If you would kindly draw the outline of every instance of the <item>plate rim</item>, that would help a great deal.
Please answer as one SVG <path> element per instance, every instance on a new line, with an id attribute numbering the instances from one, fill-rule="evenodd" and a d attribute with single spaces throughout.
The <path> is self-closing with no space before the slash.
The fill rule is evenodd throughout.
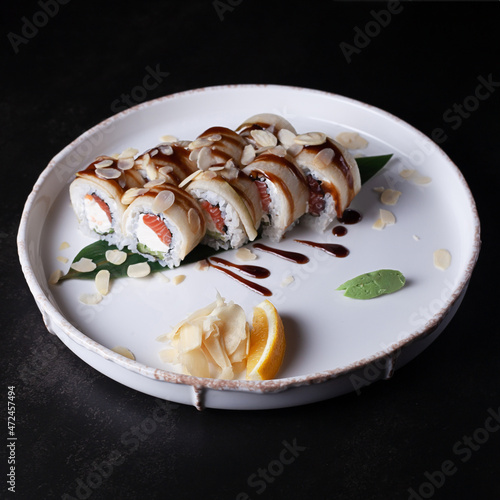
<path id="1" fill-rule="evenodd" d="M 399 352 L 413 343 L 430 335 L 444 319 L 465 290 L 478 259 L 481 245 L 480 222 L 475 201 L 466 179 L 458 167 L 441 148 L 422 132 L 404 120 L 380 108 L 349 97 L 326 91 L 296 86 L 258 83 L 256 84 L 233 84 L 209 86 L 181 91 L 143 102 L 109 117 L 103 120 L 84 132 L 72 141 L 53 157 L 38 177 L 24 205 L 17 236 L 18 253 L 22 269 L 29 288 L 41 312 L 45 324 L 49 332 L 53 333 L 50 327 L 53 320 L 67 336 L 79 345 L 125 368 L 148 378 L 170 383 L 192 386 L 197 389 L 209 389 L 264 393 L 280 392 L 293 387 L 323 383 L 332 379 L 346 375 L 385 358 L 390 357 L 393 365 Z M 127 358 L 96 342 L 72 325 L 56 308 L 44 292 L 33 271 L 27 248 L 27 228 L 31 207 L 41 186 L 62 157 L 75 148 L 100 129 L 104 129 L 115 120 L 120 120 L 131 113 L 136 113 L 148 107 L 159 104 L 170 99 L 181 98 L 198 93 L 205 92 L 236 91 L 247 89 L 258 89 L 291 90 L 321 95 L 347 102 L 353 105 L 365 107 L 394 121 L 409 129 L 426 141 L 430 141 L 433 146 L 455 172 L 467 196 L 472 213 L 474 229 L 472 253 L 464 270 L 462 280 L 457 284 L 454 292 L 440 310 L 422 327 L 406 338 L 393 344 L 388 348 L 348 365 L 299 376 L 260 381 L 210 379 L 181 374 L 150 366 Z"/>

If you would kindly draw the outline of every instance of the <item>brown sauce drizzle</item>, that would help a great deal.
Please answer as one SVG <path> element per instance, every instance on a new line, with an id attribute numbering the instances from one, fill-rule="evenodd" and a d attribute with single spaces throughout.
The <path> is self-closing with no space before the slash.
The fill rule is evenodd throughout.
<path id="1" fill-rule="evenodd" d="M 265 287 L 246 279 L 227 269 L 219 266 L 209 261 L 211 267 L 213 267 L 223 273 L 227 275 L 247 287 L 259 294 L 267 297 L 272 295 L 271 291 Z"/>
<path id="2" fill-rule="evenodd" d="M 300 240 L 296 239 L 295 241 L 310 246 L 318 248 L 336 257 L 343 258 L 348 256 L 350 252 L 347 248 L 343 246 L 338 244 L 322 243 L 314 242 L 306 240 Z"/>
<path id="3" fill-rule="evenodd" d="M 211 257 L 209 262 L 215 262 L 226 266 L 235 268 L 239 270 L 243 273 L 258 279 L 263 279 L 269 277 L 271 273 L 269 270 L 263 267 L 251 265 L 239 265 L 218 257 Z"/>
<path id="4" fill-rule="evenodd" d="M 360 213 L 353 209 L 345 209 L 341 217 L 337 217 L 337 219 L 340 223 L 348 225 L 356 224 L 362 220 L 362 216 Z"/>
<path id="5" fill-rule="evenodd" d="M 282 258 L 293 262 L 299 264 L 305 264 L 309 262 L 309 258 L 302 254 L 295 252 L 287 251 L 273 248 L 266 245 L 259 243 L 257 243 L 252 246 L 255 248 L 272 254 Z"/>
<path id="6" fill-rule="evenodd" d="M 346 230 L 348 229 L 343 226 L 335 226 L 332 230 L 332 234 L 338 237 L 341 237 L 346 235 L 348 231 Z"/>

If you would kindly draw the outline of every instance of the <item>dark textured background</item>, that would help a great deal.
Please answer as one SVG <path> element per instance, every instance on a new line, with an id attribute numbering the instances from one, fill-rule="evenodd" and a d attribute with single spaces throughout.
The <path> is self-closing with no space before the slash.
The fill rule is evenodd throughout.
<path id="1" fill-rule="evenodd" d="M 498 156 L 500 85 L 458 126 L 446 119 L 446 111 L 474 94 L 480 76 L 500 82 L 498 29 L 499 3 L 404 3 L 385 28 L 347 62 L 339 46 L 343 42 L 353 44 L 355 33 L 373 20 L 372 12 L 388 9 L 388 3 L 221 0 L 231 7 L 221 20 L 212 1 L 140 2 L 66 1 L 44 24 L 41 4 L 54 5 L 55 0 L 3 2 L 0 17 L 2 41 L 0 109 L 2 168 L 0 226 L 2 373 L 1 399 L 6 417 L 6 386 L 16 385 L 17 476 L 16 499 L 86 498 L 99 499 L 235 499 L 241 491 L 253 498 L 407 499 L 412 488 L 427 498 L 499 498 L 500 432 L 481 433 L 490 411 L 500 409 L 498 324 L 494 319 L 498 300 L 486 292 L 495 288 L 499 245 L 491 238 L 497 226 L 495 194 L 499 181 Z M 144 99 L 204 86 L 233 83 L 275 83 L 320 89 L 355 98 L 391 112 L 429 135 L 439 126 L 449 137 L 440 145 L 463 172 L 476 199 L 482 224 L 483 250 L 462 307 L 442 336 L 424 353 L 390 379 L 350 395 L 312 405 L 276 411 L 246 412 L 207 410 L 200 413 L 191 407 L 172 405 L 163 410 L 164 421 L 153 434 L 132 435 L 157 408 L 156 400 L 111 381 L 89 367 L 47 332 L 18 265 L 15 237 L 23 204 L 39 174 L 55 154 L 84 131 L 114 113 L 123 94 L 141 84 L 148 66 L 169 73 Z M 246 481 L 279 459 L 285 441 L 300 446 L 297 458 L 261 490 Z M 434 486 L 421 485 L 449 459 L 457 466 L 453 473 Z M 27 33 L 14 51 L 12 33 L 22 37 L 23 26 L 35 17 L 41 25 L 36 33 Z M 1 454 L 2 491 L 6 490 L 6 461 Z M 475 433 L 486 442 L 464 444 Z M 122 458 L 119 464 L 105 467 L 118 452 Z M 90 481 L 94 488 L 78 486 Z"/>

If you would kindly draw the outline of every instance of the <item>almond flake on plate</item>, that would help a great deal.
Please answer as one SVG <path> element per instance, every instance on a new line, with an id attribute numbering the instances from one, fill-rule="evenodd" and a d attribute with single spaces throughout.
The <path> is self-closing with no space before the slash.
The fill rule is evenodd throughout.
<path id="1" fill-rule="evenodd" d="M 127 358 L 135 361 L 136 360 L 135 356 L 128 348 L 121 346 L 117 346 L 111 349 L 111 350 Z"/>
<path id="2" fill-rule="evenodd" d="M 48 282 L 50 285 L 54 285 L 58 283 L 63 274 L 61 270 L 59 269 L 58 269 L 51 273 L 51 274 L 48 280 Z"/>
<path id="3" fill-rule="evenodd" d="M 95 305 L 99 304 L 102 300 L 103 296 L 99 293 L 95 293 L 93 294 L 89 293 L 85 293 L 80 295 L 79 300 L 82 303 L 86 305 Z"/>
<path id="4" fill-rule="evenodd" d="M 184 275 L 176 275 L 176 276 L 171 279 L 173 280 L 171 280 L 174 285 L 178 285 L 183 282 L 186 278 L 186 276 Z"/>
<path id="5" fill-rule="evenodd" d="M 118 155 L 118 159 L 127 158 L 131 158 L 135 156 L 139 151 L 137 149 L 128 147 L 130 148 L 125 149 L 123 152 Z"/>
<path id="6" fill-rule="evenodd" d="M 64 250 L 70 247 L 69 243 L 65 241 L 61 243 L 59 247 L 59 250 Z"/>
<path id="7" fill-rule="evenodd" d="M 108 294 L 109 291 L 110 273 L 108 270 L 103 269 L 98 272 L 95 278 L 95 285 L 97 290 L 100 294 L 104 296 Z"/>
<path id="8" fill-rule="evenodd" d="M 336 136 L 335 140 L 343 146 L 349 149 L 365 149 L 368 145 L 368 141 L 361 136 L 356 132 L 342 132 Z"/>
<path id="9" fill-rule="evenodd" d="M 293 145 L 296 136 L 294 133 L 287 129 L 281 129 L 278 133 L 278 138 L 281 144 L 287 148 L 287 149 Z"/>
<path id="10" fill-rule="evenodd" d="M 86 258 L 82 258 L 80 261 L 73 263 L 70 267 L 76 271 L 85 273 L 86 272 L 90 272 L 96 269 L 96 264 L 90 259 Z"/>
<path id="11" fill-rule="evenodd" d="M 286 287 L 293 283 L 295 280 L 293 276 L 291 275 L 290 275 L 283 279 L 283 281 L 281 282 L 281 286 L 283 287 Z"/>
<path id="12" fill-rule="evenodd" d="M 241 248 L 239 249 L 238 249 L 235 255 L 237 259 L 241 260 L 242 261 L 249 261 L 257 259 L 257 255 L 247 248 Z"/>
<path id="13" fill-rule="evenodd" d="M 444 270 L 448 269 L 451 263 L 451 255 L 449 251 L 445 249 L 437 249 L 433 254 L 433 259 L 434 265 L 437 269 Z"/>
<path id="14" fill-rule="evenodd" d="M 160 141 L 163 143 L 174 143 L 178 142 L 179 139 L 175 136 L 171 135 L 164 135 L 160 137 Z"/>
<path id="15" fill-rule="evenodd" d="M 69 259 L 63 256 L 57 256 L 57 260 L 63 263 L 67 263 Z"/>
<path id="16" fill-rule="evenodd" d="M 402 193 L 399 191 L 391 189 L 385 189 L 381 194 L 381 195 L 380 199 L 383 204 L 388 205 L 395 205 L 399 199 Z"/>
<path id="17" fill-rule="evenodd" d="M 151 269 L 148 263 L 147 262 L 143 262 L 141 263 L 133 264 L 127 267 L 127 275 L 132 278 L 141 278 L 145 277 L 149 275 L 151 271 Z"/>
<path id="18" fill-rule="evenodd" d="M 402 178 L 407 179 L 408 179 L 415 175 L 416 174 L 416 170 L 414 169 L 403 169 L 403 170 L 399 172 L 399 174 Z"/>
<path id="19" fill-rule="evenodd" d="M 385 225 L 392 225 L 396 223 L 396 219 L 393 213 L 388 210 L 382 209 L 380 209 L 380 218 L 384 224 Z"/>

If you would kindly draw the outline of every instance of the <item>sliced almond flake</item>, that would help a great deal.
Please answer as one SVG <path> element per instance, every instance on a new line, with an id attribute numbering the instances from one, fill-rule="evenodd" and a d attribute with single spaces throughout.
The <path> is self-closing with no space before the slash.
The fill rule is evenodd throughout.
<path id="1" fill-rule="evenodd" d="M 123 194 L 121 199 L 121 203 L 125 205 L 129 205 L 136 198 L 145 194 L 150 190 L 146 188 L 140 188 L 134 187 L 129 189 Z"/>
<path id="2" fill-rule="evenodd" d="M 373 190 L 374 191 L 378 193 L 383 193 L 386 188 L 382 186 L 378 186 L 380 187 L 374 187 Z"/>
<path id="3" fill-rule="evenodd" d="M 118 160 L 117 165 L 118 169 L 122 171 L 125 171 L 130 169 L 134 166 L 134 162 L 135 163 L 133 158 L 123 158 Z"/>
<path id="4" fill-rule="evenodd" d="M 188 222 L 189 226 L 193 232 L 193 233 L 197 233 L 200 228 L 201 220 L 200 222 L 200 217 L 196 210 L 194 208 L 190 208 L 188 212 Z"/>
<path id="5" fill-rule="evenodd" d="M 122 346 L 117 346 L 111 349 L 111 350 L 127 358 L 135 361 L 136 359 L 135 355 L 127 348 Z"/>
<path id="6" fill-rule="evenodd" d="M 381 230 L 385 228 L 385 224 L 382 220 L 381 218 L 378 218 L 373 225 L 372 228 L 377 230 Z"/>
<path id="7" fill-rule="evenodd" d="M 183 282 L 186 278 L 186 276 L 184 275 L 175 275 L 177 276 L 173 277 L 171 281 L 172 281 L 173 285 L 177 285 L 176 286 Z"/>
<path id="8" fill-rule="evenodd" d="M 211 171 L 215 172 L 224 170 L 225 166 L 223 165 L 217 165 L 219 166 L 214 166 L 209 168 L 208 170 Z"/>
<path id="9" fill-rule="evenodd" d="M 348 149 L 365 149 L 368 145 L 368 141 L 361 136 L 356 132 L 342 132 L 336 136 L 335 140 Z"/>
<path id="10" fill-rule="evenodd" d="M 148 182 L 144 184 L 144 188 L 147 188 L 145 189 L 156 187 L 166 183 L 164 178 L 160 178 L 162 179 L 157 179 L 149 181 Z"/>
<path id="11" fill-rule="evenodd" d="M 403 170 L 399 172 L 399 174 L 402 178 L 407 179 L 408 179 L 415 175 L 416 174 L 416 170 L 414 169 L 403 169 Z"/>
<path id="12" fill-rule="evenodd" d="M 214 155 L 212 151 L 209 147 L 205 146 L 206 147 L 202 147 L 197 158 L 197 167 L 201 170 L 206 170 L 212 166 L 217 164 L 218 162 Z"/>
<path id="13" fill-rule="evenodd" d="M 106 180 L 110 180 L 119 178 L 121 175 L 121 171 L 117 169 L 113 168 L 96 168 L 95 171 L 96 175 L 100 178 Z"/>
<path id="14" fill-rule="evenodd" d="M 215 142 L 222 140 L 222 138 L 221 134 L 214 134 L 207 137 L 206 138 L 208 141 Z"/>
<path id="15" fill-rule="evenodd" d="M 391 189 L 385 189 L 381 194 L 380 200 L 383 204 L 388 205 L 395 205 L 398 201 L 402 193 L 399 191 Z"/>
<path id="16" fill-rule="evenodd" d="M 188 184 L 193 180 L 199 175 L 203 173 L 203 171 L 199 170 L 197 170 L 184 179 L 179 185 L 179 186 L 177 187 L 182 188 Z"/>
<path id="17" fill-rule="evenodd" d="M 287 129 L 281 129 L 278 133 L 278 139 L 280 143 L 288 149 L 290 147 L 294 144 L 294 140 L 296 136 L 294 133 Z"/>
<path id="18" fill-rule="evenodd" d="M 433 254 L 433 259 L 434 265 L 437 269 L 444 270 L 448 269 L 451 263 L 451 254 L 448 250 L 444 249 L 437 249 Z"/>
<path id="19" fill-rule="evenodd" d="M 416 184 L 419 185 L 424 185 L 429 184 L 432 180 L 430 177 L 426 176 L 417 176 L 413 178 L 412 177 L 412 181 Z"/>
<path id="20" fill-rule="evenodd" d="M 170 166 L 159 167 L 158 172 L 159 176 L 164 177 L 166 177 L 165 178 L 169 176 L 169 174 L 173 172 L 173 168 L 174 167 Z"/>
<path id="21" fill-rule="evenodd" d="M 149 154 L 150 154 L 150 157 L 153 157 L 157 155 L 158 153 L 158 149 L 154 148 L 156 149 L 151 150 Z"/>
<path id="22" fill-rule="evenodd" d="M 60 269 L 56 269 L 56 270 L 52 272 L 48 280 L 49 285 L 53 285 L 57 284 L 61 277 L 62 277 L 63 273 Z"/>
<path id="23" fill-rule="evenodd" d="M 105 159 L 107 160 L 103 160 L 97 163 L 95 163 L 95 167 L 98 168 L 103 168 L 112 166 L 114 162 L 112 161 L 114 160 Z"/>
<path id="24" fill-rule="evenodd" d="M 218 176 L 217 172 L 210 170 L 206 171 L 201 171 L 203 175 L 199 178 L 201 179 L 202 178 L 205 180 L 209 180 L 214 178 Z M 222 170 L 224 170 L 223 168 Z"/>
<path id="25" fill-rule="evenodd" d="M 242 261 L 251 261 L 256 259 L 257 255 L 247 248 L 242 248 L 238 249 L 235 255 L 237 259 L 241 260 Z"/>
<path id="26" fill-rule="evenodd" d="M 200 271 L 204 271 L 208 270 L 210 266 L 209 262 L 205 259 L 202 260 L 197 262 L 195 268 L 196 270 Z"/>
<path id="27" fill-rule="evenodd" d="M 171 135 L 164 135 L 160 137 L 160 141 L 163 143 L 174 143 L 178 142 L 179 139 L 175 136 Z"/>
<path id="28" fill-rule="evenodd" d="M 132 278 L 141 278 L 145 277 L 149 275 L 151 271 L 151 269 L 148 263 L 146 262 L 140 262 L 142 263 L 133 264 L 127 267 L 127 275 Z"/>
<path id="29" fill-rule="evenodd" d="M 69 259 L 63 256 L 57 256 L 57 260 L 63 263 L 67 263 Z"/>
<path id="30" fill-rule="evenodd" d="M 77 262 L 73 263 L 70 267 L 76 271 L 79 272 L 90 272 L 96 269 L 97 265 L 90 259 L 87 258 L 83 258 Z"/>
<path id="31" fill-rule="evenodd" d="M 326 142 L 327 135 L 321 132 L 310 132 L 308 133 L 302 134 L 295 137 L 294 140 L 295 143 L 301 145 L 320 145 Z"/>
<path id="32" fill-rule="evenodd" d="M 197 161 L 199 154 L 200 150 L 198 149 L 194 149 L 196 150 L 192 150 L 189 156 L 189 160 L 195 162 Z"/>
<path id="33" fill-rule="evenodd" d="M 95 285 L 98 292 L 103 296 L 107 295 L 109 291 L 110 273 L 108 270 L 102 269 L 97 274 L 95 278 Z"/>
<path id="34" fill-rule="evenodd" d="M 157 277 L 158 275 L 160 279 L 165 282 L 168 283 L 170 282 L 170 278 L 164 274 L 162 273 L 157 273 Z"/>
<path id="35" fill-rule="evenodd" d="M 164 146 L 160 146 L 159 149 L 161 152 L 163 154 L 167 156 L 172 155 L 174 151 L 172 147 L 170 145 L 166 145 Z"/>
<path id="36" fill-rule="evenodd" d="M 154 212 L 159 213 L 165 212 L 167 210 L 172 206 L 175 201 L 175 194 L 171 191 L 165 190 L 159 192 L 155 198 L 153 202 L 151 207 Z"/>
<path id="37" fill-rule="evenodd" d="M 112 249 L 114 250 L 107 250 L 105 253 L 105 257 L 107 261 L 115 265 L 120 265 L 124 263 L 126 261 L 127 257 L 127 253 L 123 251 L 116 249 Z"/>
<path id="38" fill-rule="evenodd" d="M 125 158 L 132 158 L 136 155 L 137 155 L 139 151 L 137 149 L 128 147 L 130 148 L 125 149 L 123 152 L 118 155 L 118 159 Z"/>
<path id="39" fill-rule="evenodd" d="M 64 250 L 68 248 L 70 248 L 70 244 L 67 242 L 65 241 L 61 243 L 59 247 L 59 250 Z"/>
<path id="40" fill-rule="evenodd" d="M 333 159 L 335 155 L 334 150 L 330 148 L 326 148 L 324 149 L 323 149 L 314 157 L 313 162 L 319 169 L 322 169 L 328 167 Z"/>
<path id="41" fill-rule="evenodd" d="M 268 131 L 264 130 L 252 130 L 250 133 L 252 137 L 256 143 L 259 147 L 273 147 L 277 145 L 277 140 L 276 136 Z"/>
<path id="42" fill-rule="evenodd" d="M 295 157 L 299 154 L 300 154 L 304 147 L 303 145 L 298 144 L 294 144 L 288 148 L 287 152 L 294 157 Z"/>
<path id="43" fill-rule="evenodd" d="M 420 239 L 421 238 L 417 235 L 415 234 L 414 233 L 413 238 L 415 241 L 419 241 Z"/>
<path id="44" fill-rule="evenodd" d="M 158 170 L 156 166 L 150 159 L 149 155 L 147 155 L 147 161 L 145 165 L 143 162 L 143 168 L 145 169 L 148 180 L 154 180 L 158 178 Z"/>
<path id="45" fill-rule="evenodd" d="M 288 286 L 295 281 L 294 277 L 291 275 L 283 279 L 282 283 L 281 281 L 281 285 L 282 287 L 286 287 Z"/>
<path id="46" fill-rule="evenodd" d="M 241 164 L 245 166 L 249 164 L 254 160 L 256 155 L 254 147 L 250 144 L 247 144 L 243 150 L 241 160 Z"/>
<path id="47" fill-rule="evenodd" d="M 239 171 L 234 165 L 230 159 L 226 165 L 230 164 L 228 165 L 230 166 L 226 166 L 222 172 L 221 170 L 221 175 L 224 179 L 228 180 L 232 180 L 236 179 L 239 175 Z M 228 163 L 231 162 L 231 164 Z"/>
<path id="48" fill-rule="evenodd" d="M 267 154 L 268 153 L 281 157 L 284 157 L 286 154 L 286 149 L 281 145 L 277 145 L 279 146 L 276 146 L 267 150 Z"/>
<path id="49" fill-rule="evenodd" d="M 385 225 L 392 225 L 396 223 L 396 219 L 393 213 L 388 210 L 382 209 L 380 209 L 380 218 L 384 224 Z"/>
<path id="50" fill-rule="evenodd" d="M 103 296 L 99 293 L 95 293 L 93 294 L 89 293 L 85 293 L 80 295 L 79 300 L 82 303 L 86 305 L 95 305 L 99 304 L 102 300 Z"/>
<path id="51" fill-rule="evenodd" d="M 212 146 L 212 141 L 207 138 L 197 138 L 197 139 L 193 141 L 189 144 L 188 149 L 192 150 L 199 149 L 204 148 L 202 147 Z"/>

